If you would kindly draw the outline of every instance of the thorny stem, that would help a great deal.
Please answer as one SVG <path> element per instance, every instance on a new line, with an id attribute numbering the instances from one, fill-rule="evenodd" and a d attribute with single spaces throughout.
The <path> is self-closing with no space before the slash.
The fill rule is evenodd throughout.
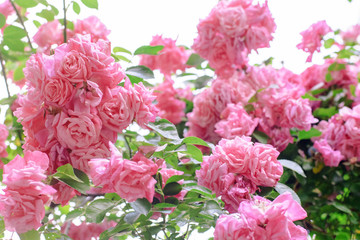
<path id="1" fill-rule="evenodd" d="M 63 33 L 64 37 L 64 43 L 67 43 L 67 26 L 66 13 L 66 9 L 67 11 L 66 6 L 65 0 L 63 0 L 63 4 L 64 18 L 64 29 Z"/>
<path id="2" fill-rule="evenodd" d="M 6 71 L 5 66 L 3 61 L 3 57 L 0 51 L 0 61 L 2 69 L 3 76 L 5 81 L 7 93 L 9 98 L 11 97 L 10 90 L 9 92 L 9 87 L 7 81 Z"/>
<path id="3" fill-rule="evenodd" d="M 31 40 L 29 36 L 28 32 L 23 21 L 22 17 L 19 12 L 14 3 L 13 0 L 9 0 L 12 5 L 13 9 L 14 9 L 19 20 L 26 34 L 27 39 L 30 47 L 32 50 L 34 49 L 32 45 Z"/>

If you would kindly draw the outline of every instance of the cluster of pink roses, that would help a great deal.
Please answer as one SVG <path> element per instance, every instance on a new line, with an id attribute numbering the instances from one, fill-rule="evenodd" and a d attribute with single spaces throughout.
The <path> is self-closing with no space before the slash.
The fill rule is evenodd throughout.
<path id="1" fill-rule="evenodd" d="M 66 234 L 67 235 L 73 240 L 91 240 L 95 238 L 96 240 L 100 235 L 100 234 L 111 227 L 112 227 L 116 226 L 116 222 L 112 221 L 105 221 L 99 224 L 95 223 L 89 223 L 83 222 L 79 225 L 75 225 L 74 223 L 68 223 L 68 222 L 63 225 L 61 229 L 61 232 Z"/>
<path id="2" fill-rule="evenodd" d="M 216 240 L 234 240 L 241 239 L 262 240 L 285 239 L 290 239 L 307 240 L 307 231 L 303 228 L 294 224 L 293 221 L 304 219 L 307 215 L 305 210 L 301 206 L 300 204 L 293 200 L 290 193 L 285 193 L 280 195 L 272 202 L 259 196 L 256 196 L 251 199 L 242 201 L 239 206 L 238 211 L 239 212 L 228 215 L 221 215 L 217 221 L 215 229 L 214 238 Z"/>
<path id="3" fill-rule="evenodd" d="M 34 42 L 38 45 L 37 51 L 49 54 L 51 49 L 52 49 L 53 45 L 60 45 L 64 43 L 63 28 L 58 20 L 54 20 L 41 25 L 37 32 L 33 37 Z M 74 24 L 74 30 L 67 29 L 67 37 L 68 39 L 75 36 L 77 34 L 85 35 L 88 34 L 91 36 L 91 41 L 96 42 L 101 39 L 104 40 L 108 40 L 107 37 L 110 33 L 110 32 L 102 22 L 95 16 L 91 16 L 82 20 L 77 20 Z"/>
<path id="4" fill-rule="evenodd" d="M 7 146 L 6 146 L 5 142 L 9 134 L 9 133 L 7 129 L 6 125 L 2 124 L 0 124 L 0 158 L 4 158 L 8 156 L 8 154 L 6 150 Z M 4 166 L 3 165 L 2 161 L 0 159 L 0 167 Z"/>
<path id="5" fill-rule="evenodd" d="M 324 164 L 327 166 L 333 166 L 335 167 L 339 165 L 340 161 L 347 159 L 352 163 L 360 161 L 360 104 L 351 109 L 347 107 L 341 108 L 339 113 L 333 116 L 327 121 L 322 121 L 315 127 L 323 133 L 320 137 L 313 138 L 314 146 L 321 154 L 324 160 Z"/>
<path id="6" fill-rule="evenodd" d="M 220 1 L 216 7 L 212 10 L 208 17 L 200 22 L 198 26 L 198 36 L 195 40 L 193 48 L 200 56 L 208 60 L 210 65 L 220 77 L 230 77 L 237 69 L 241 69 L 247 61 L 247 55 L 253 50 L 265 47 L 269 47 L 269 42 L 273 38 L 271 34 L 275 31 L 276 26 L 266 3 L 261 6 L 252 4 L 252 0 L 235 0 L 233 1 Z"/>
<path id="7" fill-rule="evenodd" d="M 140 64 L 148 67 L 153 70 L 159 69 L 161 73 L 168 76 L 174 73 L 178 70 L 184 71 L 186 67 L 186 63 L 189 57 L 190 52 L 183 47 L 176 46 L 176 41 L 170 38 L 164 38 L 160 35 L 155 35 L 150 43 L 150 46 L 155 46 L 160 45 L 164 47 L 161 51 L 159 51 L 158 55 L 141 55 Z"/>
<path id="8" fill-rule="evenodd" d="M 4 218 L 5 226 L 7 230 L 19 233 L 24 233 L 32 229 L 37 229 L 42 225 L 41 222 L 45 214 L 45 205 L 49 204 L 51 200 L 51 196 L 56 193 L 55 189 L 43 183 L 43 181 L 47 178 L 46 171 L 49 165 L 49 159 L 47 155 L 39 151 L 25 151 L 23 158 L 18 155 L 10 162 L 3 167 L 3 182 L 6 186 L 4 193 L 0 195 L 0 213 Z"/>
<path id="9" fill-rule="evenodd" d="M 28 85 L 28 94 L 19 97 L 19 106 L 15 113 L 23 125 L 24 131 L 26 137 L 24 146 L 24 150 L 39 150 L 48 154 L 50 161 L 48 173 L 54 173 L 59 166 L 70 163 L 73 167 L 89 173 L 88 161 L 93 158 L 104 158 L 110 156 L 108 142 L 115 142 L 118 134 L 134 121 L 143 127 L 150 121 L 154 121 L 158 110 L 152 103 L 155 97 L 141 83 L 132 86 L 129 81 L 125 81 L 124 87 L 117 85 L 123 80 L 125 76 L 119 64 L 115 62 L 111 55 L 109 42 L 100 40 L 96 43 L 92 42 L 89 35 L 84 36 L 76 35 L 67 43 L 56 48 L 54 54 L 50 56 L 38 53 L 30 57 L 24 70 Z M 63 190 L 54 199 L 59 203 L 65 204 L 75 193 L 68 187 L 58 183 L 54 187 Z M 68 192 L 63 188 L 69 188 Z"/>
<path id="10" fill-rule="evenodd" d="M 279 153 L 275 148 L 270 145 L 258 143 L 253 144 L 249 137 L 236 137 L 232 140 L 222 139 L 209 157 L 205 157 L 201 165 L 201 169 L 196 172 L 199 184 L 212 190 L 219 197 L 224 201 L 226 209 L 230 212 L 236 212 L 240 202 L 250 198 L 250 194 L 254 194 L 258 186 L 274 187 L 279 180 L 283 172 L 282 165 L 277 160 Z"/>
<path id="11" fill-rule="evenodd" d="M 187 115 L 189 129 L 187 136 L 196 136 L 215 143 L 222 137 L 232 139 L 236 136 L 250 136 L 256 128 L 267 134 L 270 138 L 269 142 L 280 151 L 284 150 L 293 140 L 290 134 L 290 128 L 297 128 L 301 130 L 310 130 L 312 124 L 318 121 L 313 117 L 311 107 L 308 99 L 300 98 L 305 92 L 304 88 L 301 84 L 302 79 L 297 75 L 285 69 L 276 70 L 271 67 L 249 67 L 247 71 L 236 76 L 226 79 L 217 79 L 213 81 L 212 86 L 195 97 L 193 111 Z M 245 107 L 252 98 L 254 98 L 250 111 L 246 112 Z"/>

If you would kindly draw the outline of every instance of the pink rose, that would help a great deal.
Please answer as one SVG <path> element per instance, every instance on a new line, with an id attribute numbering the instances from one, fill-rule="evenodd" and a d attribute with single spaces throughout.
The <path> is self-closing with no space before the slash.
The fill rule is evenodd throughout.
<path id="1" fill-rule="evenodd" d="M 87 57 L 83 54 L 79 52 L 74 50 L 67 52 L 64 56 L 57 53 L 60 48 L 55 49 L 55 67 L 57 71 L 58 76 L 67 80 L 74 84 L 83 82 L 89 79 L 91 72 L 89 61 Z"/>
<path id="2" fill-rule="evenodd" d="M 6 125 L 2 124 L 0 124 L 0 141 L 5 141 L 7 138 L 9 134 L 8 130 L 7 129 Z"/>
<path id="3" fill-rule="evenodd" d="M 49 106 L 62 107 L 69 102 L 72 98 L 75 92 L 75 89 L 71 83 L 66 79 L 56 77 L 54 78 L 50 78 L 45 81 L 43 85 L 42 94 L 44 98 L 45 103 Z"/>
<path id="4" fill-rule="evenodd" d="M 58 141 L 64 146 L 73 149 L 86 148 L 99 141 L 100 132 L 102 125 L 102 123 L 98 116 L 90 114 L 91 113 L 75 112 L 69 110 L 69 114 L 62 112 L 56 116 L 56 120 L 54 120 L 56 127 L 56 134 Z"/>
<path id="5" fill-rule="evenodd" d="M 95 223 L 89 223 L 83 222 L 79 225 L 78 226 L 73 223 L 67 222 L 62 226 L 61 231 L 63 233 L 65 233 L 67 228 L 69 230 L 68 231 L 67 235 L 73 240 L 88 240 L 97 239 L 100 235 L 101 233 L 110 228 L 116 226 L 116 222 L 112 221 L 105 221 L 99 224 Z M 71 223 L 70 227 L 67 225 Z"/>
<path id="6" fill-rule="evenodd" d="M 297 99 L 291 99 L 286 102 L 284 110 L 289 126 L 287 127 L 295 127 L 301 130 L 304 130 L 309 131 L 311 127 L 311 124 L 316 123 L 319 121 L 315 118 L 314 118 L 312 114 L 312 110 L 308 99 L 304 99 L 301 98 Z"/>
<path id="7" fill-rule="evenodd" d="M 53 196 L 53 202 L 56 204 L 61 204 L 61 206 L 63 206 L 67 205 L 72 198 L 76 195 L 80 195 L 80 193 L 71 187 L 62 182 L 58 182 L 54 185 L 51 186 L 58 191 Z"/>
<path id="8" fill-rule="evenodd" d="M 341 31 L 341 37 L 343 38 L 344 42 L 348 42 L 352 43 L 353 42 L 357 42 L 358 37 L 360 34 L 360 24 L 355 24 L 357 25 L 353 25 L 348 31 Z"/>
<path id="9" fill-rule="evenodd" d="M 345 159 L 345 158 L 341 153 L 340 151 L 334 151 L 324 138 L 319 141 L 315 141 L 314 144 L 314 148 L 315 148 L 320 152 L 323 157 L 324 161 L 324 163 L 326 166 L 337 167 L 341 161 Z"/>
<path id="10" fill-rule="evenodd" d="M 84 35 L 89 34 L 91 35 L 91 41 L 96 42 L 100 39 L 107 40 L 107 36 L 110 34 L 110 30 L 108 30 L 104 24 L 100 21 L 98 17 L 94 16 L 89 17 L 82 20 L 78 20 L 75 22 L 74 31 L 76 33 Z"/>
<path id="11" fill-rule="evenodd" d="M 37 51 L 42 52 L 46 54 L 50 54 L 50 52 L 52 45 L 56 44 L 58 45 L 62 44 L 64 40 L 63 35 L 63 31 L 61 26 L 58 20 L 53 20 L 55 21 L 48 22 L 44 24 L 42 24 L 36 33 L 33 38 L 33 40 L 39 47 Z"/>

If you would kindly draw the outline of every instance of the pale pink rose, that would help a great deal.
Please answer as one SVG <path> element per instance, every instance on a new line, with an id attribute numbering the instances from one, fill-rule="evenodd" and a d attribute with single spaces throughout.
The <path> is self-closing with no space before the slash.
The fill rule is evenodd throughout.
<path id="1" fill-rule="evenodd" d="M 8 18 L 11 15 L 15 13 L 15 11 L 10 1 L 9 0 L 5 0 L 4 2 L 0 4 L 0 13 L 4 15 L 6 17 L 4 18 Z"/>
<path id="2" fill-rule="evenodd" d="M 225 215 L 221 215 L 218 219 L 216 223 L 214 235 L 214 240 L 238 240 L 242 239 L 247 240 L 266 240 L 265 234 L 265 230 L 257 225 L 256 221 L 250 218 L 245 218 L 247 217 L 240 213 L 234 213 L 236 214 Z M 256 237 L 259 236 L 260 238 Z M 257 235 L 254 234 L 257 233 Z"/>
<path id="3" fill-rule="evenodd" d="M 309 131 L 311 127 L 311 124 L 316 123 L 319 121 L 315 118 L 314 118 L 312 114 L 312 110 L 308 99 L 298 98 L 300 99 L 292 99 L 288 100 L 285 104 L 284 112 L 286 117 L 289 124 L 287 127 L 295 127 L 299 129 L 300 130 L 304 130 Z"/>
<path id="4" fill-rule="evenodd" d="M 26 63 L 26 66 L 23 71 L 29 87 L 35 88 L 36 90 L 40 90 L 47 77 L 48 77 L 46 67 L 44 62 L 46 62 L 47 56 L 40 53 L 36 53 L 38 54 L 31 55 L 29 59 Z"/>
<path id="5" fill-rule="evenodd" d="M 187 115 L 189 122 L 194 122 L 201 127 L 205 128 L 206 127 L 210 125 L 214 125 L 216 121 L 216 117 L 214 109 L 211 101 L 209 96 L 210 90 L 205 90 L 194 98 L 194 107 L 192 112 Z"/>
<path id="6" fill-rule="evenodd" d="M 340 151 L 334 151 L 330 146 L 325 139 L 321 139 L 320 141 L 315 141 L 314 144 L 314 148 L 315 148 L 320 152 L 323 157 L 324 161 L 324 163 L 326 166 L 337 167 L 341 161 L 345 159 L 343 155 L 342 155 Z"/>
<path id="7" fill-rule="evenodd" d="M 98 106 L 99 116 L 103 123 L 103 125 L 112 130 L 121 133 L 125 129 L 131 124 L 135 117 L 136 109 L 132 108 L 133 92 L 128 90 L 124 87 L 119 87 L 115 88 L 106 90 L 102 103 Z"/>
<path id="8" fill-rule="evenodd" d="M 154 95 L 152 91 L 152 90 L 147 89 L 141 82 L 138 84 L 134 84 L 134 87 L 130 86 L 125 86 L 131 94 L 130 93 L 131 110 L 132 108 L 135 112 L 135 121 L 142 127 L 146 127 L 146 124 L 150 122 L 154 122 L 159 110 L 157 108 L 153 103 L 156 97 Z"/>
<path id="9" fill-rule="evenodd" d="M 53 122 L 56 122 L 56 136 L 58 140 L 63 146 L 73 149 L 86 148 L 99 141 L 100 131 L 102 126 L 102 122 L 98 116 L 87 113 L 81 112 L 74 112 L 69 109 L 69 114 L 62 112 L 56 115 L 56 120 Z"/>
<path id="10" fill-rule="evenodd" d="M 291 136 L 289 128 L 281 127 L 274 127 L 270 128 L 268 127 L 264 127 L 264 125 L 261 125 L 262 129 L 261 127 L 260 130 L 267 134 L 270 138 L 267 143 L 272 145 L 273 146 L 280 152 L 281 152 L 286 149 L 287 145 L 294 142 L 294 137 Z"/>
<path id="11" fill-rule="evenodd" d="M 249 165 L 252 160 L 250 155 L 252 151 L 252 143 L 249 137 L 240 137 L 236 136 L 233 140 L 222 139 L 218 144 L 213 151 L 213 157 L 218 158 L 220 162 L 224 163 L 228 166 L 229 172 L 233 173 L 244 174 L 249 172 Z"/>
<path id="12" fill-rule="evenodd" d="M 148 67 L 153 70 L 158 69 L 160 70 L 160 72 L 166 75 L 170 75 L 178 70 L 178 69 L 184 71 L 186 66 L 186 63 L 190 55 L 189 51 L 185 50 L 185 48 L 176 46 L 176 40 L 169 38 L 164 38 L 160 35 L 155 35 L 149 45 L 154 46 L 161 45 L 165 47 L 160 51 L 159 51 L 158 55 L 141 55 L 140 64 Z"/>
<path id="13" fill-rule="evenodd" d="M 246 34 L 245 41 L 246 47 L 250 50 L 259 48 L 270 47 L 270 43 L 269 45 L 270 39 L 271 41 L 273 37 L 271 35 L 265 28 L 261 27 L 256 27 L 254 26 L 248 30 Z"/>
<path id="14" fill-rule="evenodd" d="M 161 84 L 156 87 L 153 92 L 156 97 L 157 104 L 156 105 L 159 110 L 159 116 L 168 120 L 174 124 L 177 124 L 181 122 L 183 117 L 185 117 L 185 113 L 184 111 L 186 106 L 185 102 L 184 102 L 179 99 L 179 95 L 177 89 L 174 89 L 173 84 L 173 80 L 169 79 L 165 79 L 165 81 Z"/>
<path id="15" fill-rule="evenodd" d="M 215 126 L 216 130 L 214 131 L 219 134 L 222 138 L 232 139 L 236 136 L 241 136 L 243 135 L 250 136 L 253 132 L 258 124 L 259 118 L 253 118 L 249 115 L 247 113 L 242 106 L 242 102 L 237 104 L 228 104 L 225 110 L 221 114 L 222 120 L 216 123 Z"/>
<path id="16" fill-rule="evenodd" d="M 55 66 L 56 72 L 58 76 L 67 80 L 74 84 L 83 82 L 88 80 L 91 75 L 91 71 L 90 67 L 89 60 L 85 55 L 77 51 L 74 50 L 67 52 L 63 57 L 62 54 L 57 54 L 59 47 L 55 51 Z"/>
<path id="17" fill-rule="evenodd" d="M 41 198 L 37 196 L 27 195 L 23 195 L 15 191 L 4 189 L 5 194 L 0 196 L 0 214 L 4 217 L 5 227 L 8 231 L 16 232 L 19 234 L 24 233 L 28 231 L 33 229 L 37 229 L 42 226 L 41 221 L 45 217 L 45 212 L 44 203 Z"/>
<path id="18" fill-rule="evenodd" d="M 49 152 L 48 151 L 49 160 L 49 164 L 48 173 L 51 174 L 55 173 L 57 168 L 70 162 L 70 158 L 69 149 L 63 146 L 56 140 L 54 141 L 54 145 L 52 145 Z"/>
<path id="19" fill-rule="evenodd" d="M 8 155 L 7 150 L 6 152 L 7 147 L 5 143 L 6 142 L 0 142 L 0 158 L 4 158 L 8 157 Z M 1 160 L 0 164 L 0 168 L 2 169 L 4 164 L 3 163 Z"/>
<path id="20" fill-rule="evenodd" d="M 350 43 L 357 42 L 357 40 L 360 34 L 360 24 L 355 24 L 357 25 L 353 25 L 349 30 L 345 31 L 341 31 L 341 36 L 343 39 L 345 43 Z"/>
<path id="21" fill-rule="evenodd" d="M 83 89 L 80 90 L 79 95 L 80 100 L 83 104 L 88 106 L 95 107 L 99 105 L 103 97 L 103 93 L 100 89 L 98 85 L 96 83 L 91 81 L 87 81 L 84 85 Z"/>
<path id="22" fill-rule="evenodd" d="M 257 185 L 263 186 L 274 187 L 280 179 L 283 172 L 283 168 L 280 162 L 276 161 L 280 153 L 271 145 L 258 143 L 255 143 L 251 151 L 251 155 L 248 157 L 252 160 L 248 162 L 249 173 L 243 174 Z"/>
<path id="23" fill-rule="evenodd" d="M 58 20 L 53 20 L 55 21 L 48 22 L 44 24 L 42 24 L 36 33 L 33 37 L 33 41 L 40 47 L 36 50 L 39 52 L 42 52 L 46 54 L 50 54 L 50 50 L 53 44 L 54 45 L 58 45 L 62 44 L 64 40 L 63 37 L 63 31 L 61 26 Z"/>
<path id="24" fill-rule="evenodd" d="M 325 76 L 328 70 L 328 66 L 324 65 L 317 65 L 315 64 L 305 69 L 305 71 L 301 73 L 302 83 L 306 90 L 308 91 L 312 89 L 315 86 L 325 85 Z"/>
<path id="25" fill-rule="evenodd" d="M 88 163 L 91 159 L 98 158 L 107 158 L 111 156 L 110 152 L 108 148 L 104 143 L 100 142 L 83 149 L 73 149 L 70 154 L 70 162 L 73 167 L 74 168 L 78 169 L 86 173 L 90 173 L 90 169 Z"/>
<path id="26" fill-rule="evenodd" d="M 219 20 L 219 24 L 222 32 L 230 37 L 236 37 L 236 35 L 243 36 L 246 29 L 248 27 L 247 22 L 247 18 L 246 13 L 243 7 L 241 6 L 232 6 L 234 7 L 220 8 L 216 11 L 217 17 Z"/>
<path id="27" fill-rule="evenodd" d="M 49 78 L 44 81 L 41 93 L 44 98 L 44 100 L 45 104 L 49 106 L 62 107 L 69 102 L 72 98 L 75 92 L 75 89 L 71 83 L 66 79 L 60 78 L 61 77 L 56 77 L 54 78 Z"/>
<path id="28" fill-rule="evenodd" d="M 97 224 L 98 223 L 89 223 L 83 222 L 79 225 L 74 225 L 76 224 L 67 222 L 62 226 L 61 231 L 63 233 L 67 232 L 66 229 L 68 229 L 68 231 L 67 235 L 73 240 L 87 240 L 98 239 L 101 233 L 110 228 L 116 226 L 116 222 L 112 221 L 106 221 L 106 220 L 101 223 Z M 68 224 L 72 224 L 69 227 Z"/>
<path id="29" fill-rule="evenodd" d="M 215 132 L 214 122 L 211 124 L 204 127 L 198 125 L 198 122 L 197 122 L 195 117 L 193 117 L 193 113 L 187 113 L 188 121 L 185 125 L 189 127 L 189 129 L 185 134 L 186 137 L 191 136 L 195 136 L 201 138 L 206 141 L 214 143 L 216 143 L 222 138 L 217 134 Z"/>
<path id="30" fill-rule="evenodd" d="M 77 195 L 80 195 L 80 193 L 73 188 L 69 186 L 62 182 L 58 182 L 55 184 L 51 186 L 58 191 L 53 196 L 53 202 L 56 204 L 61 204 L 61 206 L 64 206 L 68 204 L 71 199 Z"/>
<path id="31" fill-rule="evenodd" d="M 94 16 L 89 17 L 82 20 L 78 20 L 75 22 L 74 31 L 76 34 L 80 34 L 84 35 L 89 34 L 91 35 L 91 41 L 96 42 L 100 39 L 107 40 L 107 36 L 110 34 L 110 30 L 108 30 L 104 24 L 100 21 L 98 17 Z"/>
<path id="32" fill-rule="evenodd" d="M 125 199 L 129 202 L 133 202 L 139 198 L 147 198 L 151 203 L 154 197 L 156 180 L 152 176 L 157 173 L 158 167 L 152 160 L 148 159 L 138 152 L 133 158 L 132 160 L 123 159 L 121 154 L 112 143 L 109 143 L 112 154 L 111 155 L 110 161 L 106 159 L 92 159 L 89 163 L 91 178 L 96 186 L 102 186 L 104 192 L 116 192 L 121 197 Z"/>
<path id="33" fill-rule="evenodd" d="M 15 71 L 12 70 L 8 71 L 7 75 L 7 79 L 11 79 L 12 80 L 12 84 L 13 83 L 19 87 L 21 90 L 24 87 L 27 81 L 25 78 L 20 79 L 15 81 L 14 76 L 14 72 Z M 18 63 L 17 65 L 19 65 Z"/>
<path id="34" fill-rule="evenodd" d="M 322 37 L 333 30 L 327 25 L 326 21 L 323 20 L 313 24 L 306 30 L 302 32 L 301 31 L 302 38 L 302 42 L 297 45 L 297 48 L 309 53 L 311 54 L 307 58 L 306 62 L 311 62 L 313 53 L 316 51 L 319 52 L 322 44 L 321 43 Z"/>
<path id="35" fill-rule="evenodd" d="M 5 141 L 7 138 L 9 134 L 8 130 L 7 129 L 6 125 L 2 124 L 0 124 L 0 141 Z"/>

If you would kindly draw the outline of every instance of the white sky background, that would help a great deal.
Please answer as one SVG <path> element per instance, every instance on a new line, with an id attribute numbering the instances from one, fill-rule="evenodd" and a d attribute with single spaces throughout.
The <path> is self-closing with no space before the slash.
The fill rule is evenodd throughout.
<path id="1" fill-rule="evenodd" d="M 109 38 L 112 42 L 112 46 L 120 46 L 128 49 L 133 52 L 138 47 L 149 44 L 153 35 L 160 34 L 177 40 L 178 45 L 191 46 L 197 34 L 196 27 L 200 19 L 205 18 L 213 7 L 217 4 L 218 0 L 99 0 L 99 10 L 90 10 L 81 4 L 81 12 L 79 17 L 69 8 L 68 20 L 82 19 L 91 15 L 98 16 L 111 32 Z M 259 63 L 271 56 L 275 58 L 274 67 L 281 67 L 282 60 L 285 67 L 297 73 L 301 73 L 310 63 L 304 64 L 308 55 L 295 47 L 301 40 L 300 32 L 308 28 L 311 24 L 321 20 L 326 20 L 329 26 L 334 30 L 339 28 L 345 30 L 351 26 L 360 23 L 360 0 L 353 0 L 352 4 L 346 0 L 269 0 L 268 5 L 277 25 L 276 31 L 270 49 L 262 49 L 251 56 L 250 61 L 254 63 Z M 0 98 L 7 97 L 4 81 L 0 77 Z M 30 36 L 34 35 L 36 29 L 31 22 L 26 22 L 27 27 L 31 30 Z M 312 60 L 316 63 L 321 63 L 322 59 L 316 52 Z M 0 123 L 4 121 L 5 108 L 1 108 L 0 117 Z M 11 94 L 18 92 L 17 86 L 11 86 Z M 55 0 L 59 3 L 63 1 Z M 63 9 L 59 5 L 59 10 Z"/>

